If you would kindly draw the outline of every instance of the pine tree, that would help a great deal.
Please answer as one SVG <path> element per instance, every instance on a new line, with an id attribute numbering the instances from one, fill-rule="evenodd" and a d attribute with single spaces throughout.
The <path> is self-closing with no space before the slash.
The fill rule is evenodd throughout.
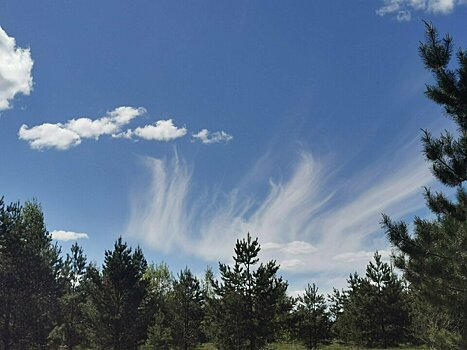
<path id="1" fill-rule="evenodd" d="M 172 301 L 174 278 L 170 271 L 166 263 L 161 263 L 156 265 L 150 264 L 147 269 L 143 277 L 148 283 L 149 305 L 151 309 L 151 321 L 148 330 L 148 336 L 146 342 L 146 348 L 157 349 L 169 349 L 173 341 L 173 327 L 171 307 L 172 307 L 171 300 Z"/>
<path id="2" fill-rule="evenodd" d="M 389 239 L 396 249 L 395 260 L 396 266 L 403 270 L 412 288 L 434 310 L 438 309 L 451 320 L 445 328 L 432 336 L 430 342 L 439 348 L 447 348 L 451 345 L 443 345 L 439 333 L 447 334 L 446 338 L 452 339 L 458 337 L 458 348 L 467 348 L 467 193 L 463 184 L 467 179 L 467 51 L 459 50 L 457 54 L 458 69 L 452 69 L 449 65 L 452 57 L 453 45 L 452 39 L 448 34 L 441 40 L 432 24 L 426 23 L 426 41 L 420 44 L 419 51 L 427 69 L 432 72 L 435 79 L 435 85 L 427 85 L 425 94 L 430 99 L 443 107 L 447 116 L 455 123 L 457 135 L 446 131 L 436 138 L 425 129 L 422 138 L 425 156 L 432 166 L 432 172 L 441 183 L 457 190 L 454 200 L 441 193 L 434 193 L 427 189 L 425 195 L 428 206 L 435 216 L 434 220 L 415 218 L 413 235 L 404 222 L 394 222 L 387 216 L 383 216 L 383 226 L 387 232 Z"/>
<path id="3" fill-rule="evenodd" d="M 203 342 L 213 342 L 215 338 L 216 322 L 216 318 L 217 300 L 214 288 L 215 278 L 212 268 L 208 266 L 205 271 L 204 279 L 201 281 L 201 285 L 203 296 L 203 319 L 201 323 L 201 327 L 203 336 Z"/>
<path id="4" fill-rule="evenodd" d="M 366 269 L 366 276 L 370 284 L 366 298 L 367 305 L 366 314 L 371 323 L 371 330 L 368 335 L 368 339 L 371 345 L 386 347 L 390 345 L 394 346 L 398 345 L 406 340 L 406 330 L 408 326 L 408 316 L 407 297 L 402 280 L 396 276 L 389 265 L 383 262 L 380 254 L 377 251 L 374 256 L 374 262 L 370 261 Z"/>
<path id="5" fill-rule="evenodd" d="M 259 349 L 273 339 L 275 326 L 274 321 L 280 310 L 278 306 L 285 295 L 288 284 L 276 276 L 279 267 L 273 260 L 265 264 L 262 263 L 255 269 L 259 261 L 258 255 L 260 251 L 260 246 L 257 239 L 253 240 L 249 233 L 246 239 L 238 240 L 235 247 L 234 267 L 219 262 L 221 283 L 215 283 L 215 289 L 218 299 L 216 317 L 217 334 L 216 339 L 219 346 L 224 349 Z"/>
<path id="6" fill-rule="evenodd" d="M 201 289 L 199 280 L 194 276 L 187 267 L 178 274 L 178 279 L 174 281 L 173 292 L 172 306 L 171 310 L 173 314 L 172 320 L 173 324 L 174 344 L 177 348 L 184 349 L 195 349 L 199 344 L 201 340 L 201 322 L 203 318 L 202 306 L 203 302 L 203 294 Z"/>
<path id="7" fill-rule="evenodd" d="M 366 336 L 364 333 L 368 327 L 366 323 L 368 321 L 363 314 L 365 298 L 368 289 L 368 285 L 367 281 L 356 273 L 349 275 L 347 281 L 348 285 L 348 289 L 340 291 L 334 289 L 334 294 L 330 297 L 331 303 L 331 309 L 333 313 L 334 321 L 332 327 L 332 331 L 336 338 L 344 343 L 353 344 L 365 344 Z"/>
<path id="8" fill-rule="evenodd" d="M 27 202 L 22 206 L 16 203 L 5 205 L 3 198 L 0 198 L 0 349 L 20 349 L 31 348 L 38 349 L 47 348 L 49 334 L 56 324 L 58 317 L 58 301 L 62 292 L 60 273 L 62 262 L 59 255 L 59 248 L 52 244 L 52 239 L 45 226 L 43 213 L 39 204 L 35 201 Z"/>
<path id="9" fill-rule="evenodd" d="M 101 348 L 118 350 L 135 349 L 146 339 L 146 334 L 149 321 L 148 311 L 146 307 L 147 289 L 148 282 L 142 278 L 147 268 L 147 263 L 140 248 L 136 248 L 134 252 L 119 237 L 114 246 L 114 250 L 105 252 L 104 264 L 101 273 L 94 268 L 88 269 L 88 277 L 91 281 L 88 285 L 88 291 L 93 307 L 89 318 L 95 334 L 95 340 Z"/>
<path id="10" fill-rule="evenodd" d="M 341 293 L 335 290 L 332 299 L 333 303 L 332 308 L 336 319 L 333 328 L 339 339 L 349 343 L 366 346 L 386 347 L 391 345 L 395 346 L 406 341 L 406 331 L 409 321 L 407 302 L 407 294 L 404 289 L 403 281 L 394 274 L 390 266 L 382 261 L 381 256 L 376 252 L 373 260 L 367 265 L 366 274 L 364 278 L 355 274 L 349 276 L 349 289 Z"/>
<path id="11" fill-rule="evenodd" d="M 67 346 L 68 349 L 73 349 L 79 345 L 85 344 L 87 339 L 87 329 L 85 321 L 85 311 L 87 298 L 83 282 L 85 277 L 87 264 L 83 249 L 75 242 L 71 248 L 71 254 L 67 254 L 62 269 L 62 273 L 64 280 L 64 293 L 60 300 L 60 312 L 61 316 L 60 323 L 53 331 L 50 337 L 53 341 Z"/>
<path id="12" fill-rule="evenodd" d="M 296 315 L 297 329 L 298 337 L 308 349 L 317 349 L 318 345 L 325 343 L 330 339 L 330 323 L 329 314 L 327 310 L 326 301 L 324 295 L 318 294 L 318 289 L 315 284 L 312 285 L 308 284 L 303 294 L 298 297 Z"/>

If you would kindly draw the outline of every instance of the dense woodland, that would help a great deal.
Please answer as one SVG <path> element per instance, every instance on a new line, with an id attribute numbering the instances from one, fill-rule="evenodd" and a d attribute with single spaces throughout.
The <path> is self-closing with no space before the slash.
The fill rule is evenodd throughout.
<path id="1" fill-rule="evenodd" d="M 391 264 L 384 262 L 377 251 L 363 274 L 350 273 L 346 290 L 336 290 L 330 295 L 322 295 L 312 281 L 297 299 L 287 294 L 287 282 L 280 277 L 279 265 L 274 261 L 259 261 L 260 243 L 248 234 L 234 245 L 234 265 L 219 263 L 218 270 L 207 269 L 203 278 L 198 278 L 187 268 L 174 274 L 165 263 L 148 264 L 140 247 L 131 248 L 120 237 L 106 253 L 101 267 L 88 261 L 81 247 L 75 243 L 68 253 L 61 251 L 46 229 L 43 212 L 36 201 L 9 204 L 0 199 L 0 349 L 193 349 L 204 343 L 211 343 L 220 349 L 260 349 L 271 342 L 297 342 L 311 349 L 332 342 L 382 348 L 407 344 L 425 344 L 436 349 L 467 349 L 467 194 L 463 185 L 467 178 L 467 51 L 458 50 L 456 68 L 450 68 L 453 44 L 449 36 L 440 39 L 433 25 L 426 24 L 426 41 L 420 44 L 420 55 L 427 69 L 433 73 L 436 82 L 425 89 L 427 97 L 443 107 L 446 114 L 457 126 L 455 135 L 446 131 L 436 138 L 424 130 L 422 139 L 425 156 L 438 180 L 446 186 L 457 190 L 455 197 L 425 190 L 426 204 L 433 214 L 430 219 L 415 218 L 411 232 L 405 222 L 395 222 L 385 215 L 382 219 L 382 225 L 394 249 Z"/>

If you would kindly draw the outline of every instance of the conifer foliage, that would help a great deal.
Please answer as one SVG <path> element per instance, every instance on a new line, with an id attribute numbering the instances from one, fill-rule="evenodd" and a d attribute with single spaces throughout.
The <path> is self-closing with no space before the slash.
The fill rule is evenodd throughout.
<path id="1" fill-rule="evenodd" d="M 295 319 L 297 335 L 298 337 L 308 349 L 316 349 L 318 345 L 326 343 L 330 340 L 330 325 L 331 327 L 330 319 L 324 295 L 318 293 L 318 289 L 315 284 L 308 284 L 303 295 L 298 296 L 296 315 Z"/>
<path id="2" fill-rule="evenodd" d="M 64 344 L 71 350 L 79 345 L 86 344 L 88 339 L 87 335 L 86 314 L 86 302 L 87 300 L 84 281 L 87 267 L 87 260 L 82 248 L 75 242 L 71 248 L 71 252 L 66 254 L 61 273 L 63 278 L 64 286 L 63 294 L 60 300 L 60 321 L 49 336 L 51 343 L 57 345 Z"/>
<path id="3" fill-rule="evenodd" d="M 143 277 L 147 267 L 147 263 L 140 248 L 136 248 L 134 251 L 120 238 L 115 242 L 114 249 L 105 252 L 104 264 L 101 273 L 94 268 L 90 268 L 89 295 L 93 309 L 90 319 L 95 333 L 95 341 L 101 348 L 118 350 L 122 349 L 134 349 L 145 340 L 149 320 L 149 316 L 145 306 L 147 295 L 147 281 Z"/>
<path id="4" fill-rule="evenodd" d="M 446 131 L 436 138 L 425 129 L 422 139 L 426 158 L 431 164 L 433 173 L 442 184 L 456 189 L 455 200 L 442 193 L 434 193 L 427 188 L 425 195 L 428 207 L 434 213 L 435 219 L 414 218 L 414 232 L 410 233 L 406 223 L 393 221 L 387 216 L 383 216 L 383 226 L 387 232 L 389 239 L 396 249 L 395 260 L 396 266 L 402 269 L 421 302 L 427 304 L 437 314 L 442 313 L 450 322 L 444 323 L 446 327 L 426 328 L 425 337 L 437 348 L 467 348 L 467 194 L 465 188 L 467 177 L 467 52 L 460 49 L 457 53 L 457 69 L 450 67 L 453 50 L 453 40 L 448 34 L 441 40 L 433 25 L 426 23 L 426 41 L 420 44 L 419 51 L 426 68 L 434 75 L 435 83 L 426 87 L 426 97 L 443 107 L 446 116 L 454 122 L 457 132 L 453 133 Z M 448 341 L 444 345 L 442 333 Z"/>
<path id="5" fill-rule="evenodd" d="M 396 346 L 406 341 L 406 337 L 409 319 L 407 302 L 408 297 L 404 287 L 403 281 L 396 276 L 388 264 L 382 261 L 380 254 L 375 253 L 374 258 L 367 266 L 365 277 L 361 277 L 356 274 L 350 275 L 348 280 L 349 286 L 348 290 L 341 292 L 335 290 L 331 300 L 336 317 L 335 323 L 333 327 L 336 334 L 343 341 L 365 346 L 379 347 Z"/>
<path id="6" fill-rule="evenodd" d="M 216 318 L 217 333 L 216 338 L 218 345 L 223 349 L 259 349 L 273 339 L 274 320 L 279 310 L 279 304 L 286 296 L 287 283 L 275 275 L 280 267 L 273 260 L 265 264 L 261 263 L 256 267 L 259 262 L 258 255 L 261 249 L 257 239 L 252 239 L 248 232 L 246 239 L 238 240 L 235 247 L 234 266 L 218 263 L 222 281 L 214 286 L 218 299 Z"/>
<path id="7" fill-rule="evenodd" d="M 199 281 L 187 267 L 178 274 L 178 278 L 174 283 L 173 304 L 172 311 L 173 315 L 174 345 L 179 348 L 185 350 L 190 349 L 194 349 L 201 343 L 201 322 L 203 318 L 203 312 L 202 308 L 203 302 L 203 295 Z"/>
<path id="8" fill-rule="evenodd" d="M 38 202 L 26 202 L 23 207 L 16 203 L 5 205 L 3 198 L 0 198 L 0 349 L 12 349 L 47 348 L 49 334 L 56 325 L 59 314 L 58 302 L 62 293 L 60 273 L 62 265 L 58 247 L 52 244 L 52 239 L 45 227 L 42 210 Z"/>

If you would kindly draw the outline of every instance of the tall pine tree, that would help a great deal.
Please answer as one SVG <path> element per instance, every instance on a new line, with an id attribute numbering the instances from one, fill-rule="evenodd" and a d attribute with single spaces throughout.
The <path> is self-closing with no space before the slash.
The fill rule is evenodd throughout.
<path id="1" fill-rule="evenodd" d="M 52 239 L 44 224 L 44 219 L 41 207 L 37 202 L 26 202 L 24 206 L 14 203 L 10 205 L 5 205 L 3 198 L 0 198 L 0 349 L 48 349 L 48 335 L 56 325 L 58 317 L 58 301 L 62 293 L 62 284 L 60 273 L 62 265 L 58 247 L 52 244 Z"/>
<path id="2" fill-rule="evenodd" d="M 168 264 L 161 263 L 156 265 L 152 264 L 149 265 L 143 277 L 148 283 L 149 299 L 148 299 L 151 310 L 150 314 L 152 315 L 147 338 L 145 344 L 147 349 L 169 349 L 173 341 L 172 303 L 173 295 L 173 286 L 174 278 L 169 269 Z"/>
<path id="3" fill-rule="evenodd" d="M 217 342 L 222 349 L 249 349 L 253 350 L 262 348 L 267 342 L 272 341 L 274 336 L 275 322 L 278 313 L 282 310 L 279 306 L 286 293 L 287 283 L 276 276 L 279 267 L 273 260 L 255 267 L 259 262 L 258 255 L 260 251 L 260 246 L 257 239 L 252 239 L 249 232 L 246 239 L 238 240 L 235 247 L 234 266 L 229 266 L 223 263 L 219 264 L 221 283 L 215 283 L 215 289 L 218 299 L 216 316 Z"/>
<path id="4" fill-rule="evenodd" d="M 325 343 L 330 340 L 330 328 L 331 324 L 324 295 L 319 294 L 317 286 L 308 284 L 303 294 L 298 297 L 296 313 L 297 334 L 299 338 L 308 349 L 317 349 L 318 345 Z"/>
<path id="5" fill-rule="evenodd" d="M 105 252 L 104 264 L 101 272 L 91 267 L 88 271 L 88 291 L 92 304 L 89 320 L 95 333 L 95 340 L 98 346 L 105 349 L 123 350 L 136 349 L 146 338 L 147 329 L 150 318 L 146 306 L 147 290 L 148 282 L 143 277 L 147 267 L 147 263 L 140 248 L 133 250 L 120 238 L 115 242 L 114 249 Z"/>
<path id="6" fill-rule="evenodd" d="M 200 344 L 202 336 L 201 325 L 203 317 L 203 295 L 199 281 L 191 272 L 187 267 L 178 274 L 178 279 L 174 281 L 172 302 L 171 303 L 171 310 L 173 314 L 172 319 L 173 325 L 174 345 L 178 348 L 185 350 L 194 349 Z"/>
<path id="7" fill-rule="evenodd" d="M 339 339 L 345 342 L 359 345 L 385 347 L 402 343 L 406 340 L 406 330 L 408 326 L 408 319 L 407 297 L 402 280 L 395 275 L 389 265 L 381 260 L 381 255 L 375 252 L 374 259 L 367 266 L 365 277 L 360 277 L 355 273 L 348 278 L 349 288 L 341 293 L 335 290 L 331 300 L 333 312 L 336 318 L 333 329 Z"/>
<path id="8" fill-rule="evenodd" d="M 435 219 L 426 219 L 416 218 L 414 222 L 414 230 L 411 234 L 405 222 L 394 222 L 388 216 L 383 216 L 383 226 L 387 231 L 389 239 L 396 249 L 395 260 L 396 266 L 403 270 L 418 296 L 433 309 L 444 314 L 451 322 L 446 323 L 446 327 L 438 332 L 448 334 L 449 344 L 442 344 L 439 334 L 431 337 L 432 345 L 441 348 L 449 348 L 457 334 L 457 347 L 463 349 L 467 348 L 467 194 L 464 183 L 467 179 L 467 52 L 460 49 L 457 53 L 457 68 L 451 68 L 450 64 L 453 51 L 453 40 L 448 34 L 441 40 L 434 26 L 426 22 L 426 41 L 420 44 L 419 51 L 426 68 L 433 74 L 435 81 L 434 85 L 427 85 L 425 94 L 431 100 L 443 107 L 446 116 L 454 122 L 457 131 L 453 133 L 446 131 L 436 138 L 425 129 L 422 139 L 426 158 L 431 164 L 433 173 L 440 182 L 446 186 L 456 188 L 456 198 L 452 199 L 442 193 L 434 193 L 427 189 L 425 195 L 428 207 L 434 213 Z"/>
<path id="9" fill-rule="evenodd" d="M 87 296 L 85 290 L 85 285 L 84 280 L 87 266 L 86 259 L 82 248 L 75 242 L 71 248 L 71 254 L 68 253 L 64 262 L 62 269 L 62 274 L 64 281 L 64 293 L 60 300 L 60 321 L 50 336 L 51 339 L 54 343 L 66 345 L 68 349 L 72 350 L 78 346 L 86 344 L 88 331 L 85 318 Z"/>

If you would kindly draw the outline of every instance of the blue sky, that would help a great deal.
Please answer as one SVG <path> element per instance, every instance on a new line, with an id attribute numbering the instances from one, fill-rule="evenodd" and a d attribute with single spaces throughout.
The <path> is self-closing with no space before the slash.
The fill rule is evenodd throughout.
<path id="1" fill-rule="evenodd" d="M 307 282 L 315 282 L 324 292 L 344 285 L 349 272 L 362 271 L 376 249 L 388 255 L 390 248 L 379 226 L 382 211 L 398 219 L 426 214 L 421 187 L 435 185 L 420 151 L 420 127 L 436 132 L 451 127 L 440 110 L 423 96 L 424 86 L 431 78 L 418 57 L 417 47 L 425 32 L 421 19 L 432 21 L 442 33 L 450 32 L 457 46 L 467 47 L 465 0 L 242 1 L 4 1 L 0 2 L 0 174 L 1 194 L 9 201 L 37 198 L 44 208 L 47 226 L 66 251 L 74 240 L 62 240 L 77 237 L 91 260 L 101 263 L 103 254 L 120 235 L 132 245 L 141 245 L 149 261 L 166 261 L 175 272 L 187 265 L 200 275 L 206 266 L 231 259 L 235 239 L 250 232 L 262 242 L 264 259 L 277 259 L 292 292 L 304 289 Z"/>

